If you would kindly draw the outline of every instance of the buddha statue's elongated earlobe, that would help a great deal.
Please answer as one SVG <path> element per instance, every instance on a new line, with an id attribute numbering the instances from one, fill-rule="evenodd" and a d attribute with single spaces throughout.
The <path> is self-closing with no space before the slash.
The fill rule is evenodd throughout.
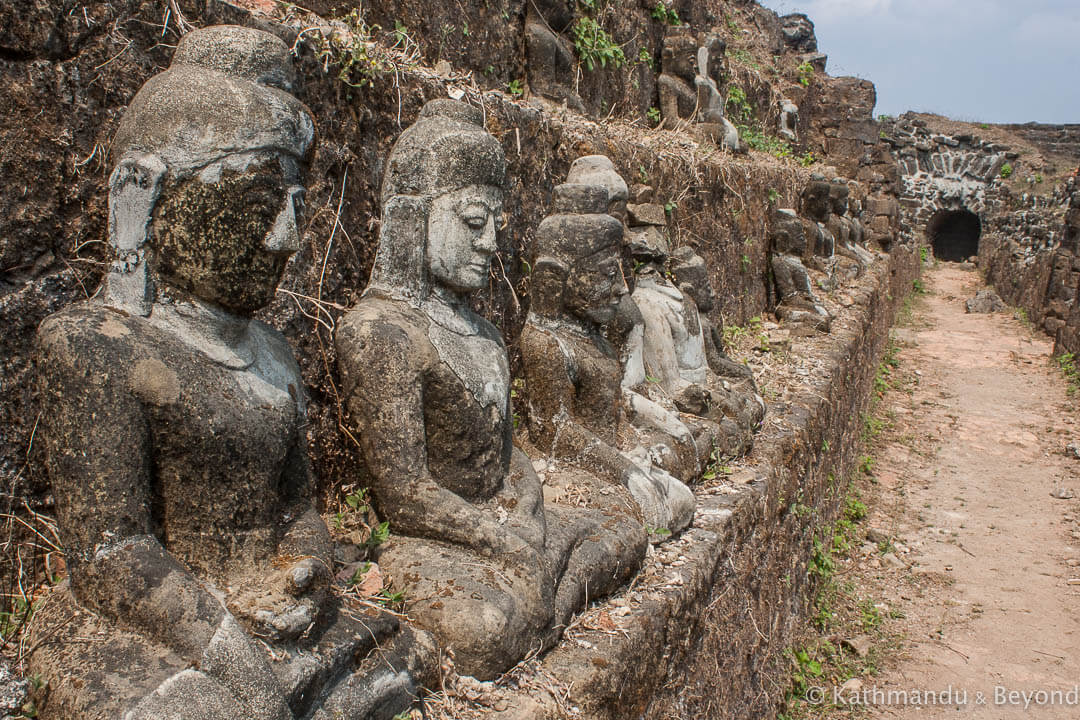
<path id="1" fill-rule="evenodd" d="M 151 154 L 135 154 L 120 160 L 109 179 L 109 230 L 108 241 L 114 258 L 106 279 L 103 294 L 105 304 L 142 316 L 149 315 L 153 292 L 146 262 L 147 244 L 154 207 L 159 195 L 166 168 L 161 159 Z"/>
<path id="2" fill-rule="evenodd" d="M 380 292 L 394 296 L 404 296 L 414 302 L 422 301 L 428 294 L 428 287 L 426 255 L 428 216 L 428 204 L 421 196 L 397 195 L 387 200 L 382 213 L 381 239 L 367 292 Z"/>

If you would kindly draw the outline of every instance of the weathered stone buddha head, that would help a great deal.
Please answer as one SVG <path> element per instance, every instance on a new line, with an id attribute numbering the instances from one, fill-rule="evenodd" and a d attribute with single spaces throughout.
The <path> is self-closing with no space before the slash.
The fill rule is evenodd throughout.
<path id="1" fill-rule="evenodd" d="M 661 60 L 663 73 L 672 75 L 681 78 L 692 86 L 697 72 L 698 43 L 694 35 L 684 32 L 679 32 L 666 36 L 663 41 Z"/>
<path id="2" fill-rule="evenodd" d="M 683 246 L 678 248 L 671 253 L 671 268 L 680 290 L 691 297 L 700 311 L 704 313 L 710 312 L 714 308 L 716 297 L 715 292 L 709 280 L 707 268 L 704 259 L 688 246 Z"/>
<path id="3" fill-rule="evenodd" d="M 607 206 L 605 212 L 621 222 L 626 222 L 629 193 L 627 185 L 608 157 L 603 155 L 590 155 L 577 158 L 572 164 L 567 177 L 567 184 L 582 184 L 600 186 L 607 190 L 608 196 Z"/>
<path id="4" fill-rule="evenodd" d="M 804 225 L 793 209 L 776 209 L 773 213 L 771 219 L 771 248 L 774 252 L 799 256 L 805 255 L 807 248 L 807 240 Z"/>
<path id="5" fill-rule="evenodd" d="M 610 195 L 605 187 L 585 184 L 563 184 L 554 189 L 552 214 L 544 219 L 537 230 L 533 290 L 533 310 L 541 315 L 551 317 L 568 314 L 590 324 L 599 326 L 611 321 L 622 297 L 627 293 L 620 262 L 619 251 L 623 230 L 622 222 L 606 213 Z"/>
<path id="6" fill-rule="evenodd" d="M 150 79 L 136 95 L 120 123 L 112 146 L 116 164 L 110 178 L 110 242 L 118 256 L 106 285 L 104 302 L 146 315 L 156 293 L 148 268 L 157 281 L 244 316 L 270 303 L 290 255 L 297 249 L 297 214 L 302 196 L 300 173 L 315 136 L 314 123 L 306 107 L 290 94 L 294 75 L 287 45 L 266 32 L 232 26 L 220 26 L 190 32 L 181 39 L 169 69 Z"/>
<path id="7" fill-rule="evenodd" d="M 802 210 L 803 214 L 819 222 L 826 222 L 831 211 L 831 184 L 819 175 L 812 178 L 805 188 L 802 194 Z"/>
<path id="8" fill-rule="evenodd" d="M 505 159 L 500 143 L 484 130 L 481 110 L 453 100 L 433 100 L 424 105 L 416 122 L 401 135 L 390 153 L 382 190 L 383 215 L 380 243 L 369 289 L 405 298 L 415 303 L 423 301 L 435 285 L 460 293 L 481 288 L 488 277 L 490 260 L 496 249 L 496 233 L 501 224 Z"/>

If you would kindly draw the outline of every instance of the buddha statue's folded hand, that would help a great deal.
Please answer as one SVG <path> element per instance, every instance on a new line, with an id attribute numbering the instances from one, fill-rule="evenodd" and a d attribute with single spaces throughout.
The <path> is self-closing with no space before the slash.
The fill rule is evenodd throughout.
<path id="1" fill-rule="evenodd" d="M 329 588 L 329 572 L 324 563 L 314 557 L 305 557 L 239 588 L 231 594 L 228 609 L 247 626 L 254 635 L 276 642 L 286 642 L 296 640 L 312 627 L 318 618 L 319 608 L 324 606 Z"/>

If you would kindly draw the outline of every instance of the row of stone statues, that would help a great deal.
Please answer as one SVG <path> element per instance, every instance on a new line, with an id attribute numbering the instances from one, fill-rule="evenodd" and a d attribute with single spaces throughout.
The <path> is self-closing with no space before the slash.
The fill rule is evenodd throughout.
<path id="1" fill-rule="evenodd" d="M 718 31 L 695 33 L 684 25 L 667 29 L 661 45 L 659 74 L 656 79 L 660 105 L 659 110 L 665 126 L 670 129 L 685 125 L 700 138 L 731 151 L 746 150 L 736 126 L 726 115 L 727 97 L 720 91 L 730 80 L 726 57 L 727 45 Z M 567 34 L 574 20 L 573 4 L 564 0 L 539 0 L 528 4 L 526 15 L 527 76 L 531 92 L 579 112 L 585 112 L 585 107 L 576 90 L 574 49 Z M 790 142 L 797 141 L 798 107 L 785 97 L 778 102 L 777 135 Z"/>
<path id="2" fill-rule="evenodd" d="M 629 216 L 647 216 L 646 202 L 627 210 L 627 186 L 606 157 L 581 158 L 553 193 L 552 210 L 536 233 L 529 317 L 521 337 L 532 459 L 514 441 L 507 350 L 495 326 L 471 310 L 466 296 L 486 284 L 502 211 L 506 159 L 475 108 L 450 100 L 430 101 L 391 149 L 382 186 L 380 242 L 369 286 L 358 303 L 340 319 L 334 338 L 351 433 L 360 443 L 375 506 L 393 533 L 376 558 L 384 574 L 407 593 L 410 623 L 386 613 L 347 606 L 333 584 L 333 542 L 316 508 L 306 453 L 304 393 L 299 370 L 284 337 L 252 316 L 271 301 L 297 240 L 304 165 L 314 145 L 314 118 L 290 92 L 294 78 L 287 46 L 270 34 L 237 27 L 214 27 L 185 34 L 168 70 L 150 79 L 132 101 L 114 138 L 108 237 L 117 257 L 99 299 L 65 309 L 44 321 L 37 336 L 47 463 L 68 558 L 69 580 L 37 615 L 32 666 L 52 687 L 49 712 L 68 718 L 391 718 L 439 672 L 437 645 L 453 649 L 459 671 L 487 680 L 557 641 L 575 611 L 627 583 L 642 564 L 648 544 L 689 526 L 695 509 L 692 485 L 712 459 L 747 451 L 765 410 L 748 369 L 727 359 L 705 316 L 714 299 L 703 260 L 686 247 L 670 252 L 662 231 L 634 234 L 640 266 L 632 297 L 622 272 Z"/>

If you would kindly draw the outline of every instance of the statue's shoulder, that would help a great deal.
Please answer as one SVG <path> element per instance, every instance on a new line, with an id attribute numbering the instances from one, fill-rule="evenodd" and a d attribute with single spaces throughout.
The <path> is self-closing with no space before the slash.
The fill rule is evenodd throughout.
<path id="1" fill-rule="evenodd" d="M 46 318 L 38 328 L 36 339 L 39 362 L 85 368 L 101 365 L 120 367 L 136 353 L 141 341 L 152 331 L 145 319 L 111 307 L 88 302 L 70 306 Z"/>
<path id="2" fill-rule="evenodd" d="M 420 361 L 432 351 L 428 333 L 429 320 L 420 310 L 401 300 L 370 295 L 363 298 L 339 319 L 335 333 L 335 343 L 339 355 L 366 355 L 373 352 L 400 354 Z"/>

